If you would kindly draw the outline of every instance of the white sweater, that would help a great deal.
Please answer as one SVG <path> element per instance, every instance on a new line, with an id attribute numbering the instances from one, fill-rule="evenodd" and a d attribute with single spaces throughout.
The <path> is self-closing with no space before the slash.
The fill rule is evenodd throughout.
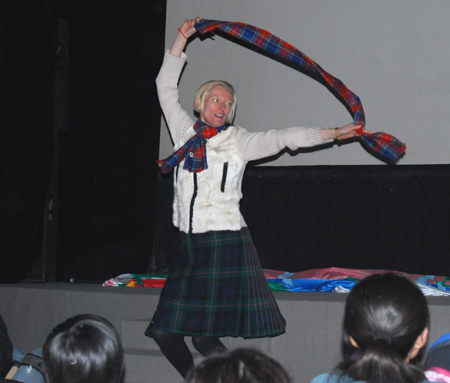
<path id="1" fill-rule="evenodd" d="M 324 141 L 320 132 L 320 128 L 304 128 L 296 127 L 279 130 L 271 130 L 267 132 L 249 132 L 241 127 L 230 126 L 215 136 L 207 140 L 206 148 L 208 167 L 209 168 L 195 175 L 183 169 L 184 160 L 175 171 L 174 178 L 175 193 L 173 207 L 173 224 L 184 232 L 200 233 L 219 230 L 238 230 L 246 225 L 239 210 L 239 202 L 242 197 L 241 188 L 245 167 L 248 161 L 260 159 L 276 154 L 286 147 L 295 150 L 301 147 L 308 147 L 322 144 L 333 140 Z M 193 129 L 194 121 L 180 105 L 178 99 L 178 80 L 186 59 L 184 52 L 181 57 L 174 56 L 166 52 L 163 64 L 156 81 L 160 103 L 175 145 L 174 149 L 178 149 L 195 133 Z"/>

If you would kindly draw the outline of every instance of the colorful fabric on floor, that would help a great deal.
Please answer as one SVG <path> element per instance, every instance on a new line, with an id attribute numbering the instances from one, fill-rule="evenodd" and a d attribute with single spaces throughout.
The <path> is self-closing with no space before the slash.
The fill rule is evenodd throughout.
<path id="1" fill-rule="evenodd" d="M 353 269 L 332 267 L 332 268 L 315 269 L 294 273 L 289 272 L 265 269 L 266 278 L 269 282 L 278 283 L 277 290 L 294 291 L 324 291 L 347 292 L 360 280 L 370 275 L 384 273 L 392 270 L 370 269 Z M 442 276 L 410 274 L 396 271 L 392 271 L 406 276 L 417 282 L 422 291 L 426 295 L 450 295 L 450 278 Z M 316 280 L 315 286 L 311 280 Z"/>
<path id="2" fill-rule="evenodd" d="M 199 23 L 195 24 L 195 28 L 200 34 L 213 33 L 217 30 L 221 31 L 231 36 L 242 40 L 268 52 L 292 64 L 308 74 L 312 75 L 329 85 L 333 91 L 338 97 L 344 101 L 351 111 L 355 124 L 365 125 L 365 115 L 363 107 L 359 97 L 347 88 L 341 81 L 327 72 L 316 63 L 298 49 L 267 31 L 245 23 L 211 20 L 201 20 Z M 361 128 L 359 132 L 363 143 L 371 150 L 380 155 L 389 161 L 396 163 L 405 153 L 406 147 L 403 143 L 394 137 L 388 134 L 380 132 L 372 134 L 367 134 L 363 133 Z"/>
<path id="3" fill-rule="evenodd" d="M 112 278 L 104 282 L 102 286 L 123 287 L 147 287 L 162 288 L 164 285 L 167 278 L 167 274 L 122 274 L 117 277 Z"/>
<path id="4" fill-rule="evenodd" d="M 268 269 L 264 269 L 264 273 L 269 286 L 272 291 L 339 292 L 348 292 L 360 280 L 370 275 L 389 272 L 391 270 L 367 269 L 353 269 L 332 267 L 332 268 L 315 269 L 294 273 L 287 272 Z M 166 274 L 124 274 L 111 279 L 102 284 L 106 286 L 151 287 L 163 287 L 165 280 Z M 401 272 L 396 272 L 406 276 L 417 282 L 425 295 L 450 295 L 450 277 L 430 275 L 409 274 Z"/>

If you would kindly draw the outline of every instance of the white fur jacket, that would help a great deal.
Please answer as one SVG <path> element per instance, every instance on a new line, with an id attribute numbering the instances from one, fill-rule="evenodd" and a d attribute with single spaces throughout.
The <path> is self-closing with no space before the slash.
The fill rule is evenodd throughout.
<path id="1" fill-rule="evenodd" d="M 241 188 L 246 162 L 274 155 L 286 147 L 295 150 L 299 148 L 323 144 L 332 140 L 324 141 L 319 128 L 306 128 L 296 127 L 279 130 L 272 130 L 265 132 L 249 132 L 241 127 L 231 126 L 206 141 L 206 148 L 208 169 L 195 174 L 183 169 L 184 161 L 174 170 L 174 182 L 175 194 L 173 206 L 173 224 L 184 232 L 200 233 L 219 230 L 239 230 L 246 225 L 240 213 L 239 202 L 242 197 Z M 174 56 L 166 52 L 163 64 L 156 81 L 159 98 L 176 150 L 195 134 L 193 128 L 194 122 L 187 112 L 181 108 L 178 99 L 178 80 L 186 60 L 184 52 L 181 57 Z"/>

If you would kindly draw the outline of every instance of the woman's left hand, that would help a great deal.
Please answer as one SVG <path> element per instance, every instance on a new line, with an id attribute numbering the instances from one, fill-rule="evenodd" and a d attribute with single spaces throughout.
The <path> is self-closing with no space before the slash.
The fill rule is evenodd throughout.
<path id="1" fill-rule="evenodd" d="M 355 125 L 353 122 L 342 127 L 337 128 L 338 131 L 340 135 L 343 140 L 346 139 L 354 137 L 359 135 L 358 130 L 360 130 L 362 126 L 361 124 Z M 372 134 L 372 132 L 364 128 L 363 127 L 362 132 L 366 134 Z"/>
<path id="2" fill-rule="evenodd" d="M 362 129 L 362 125 L 358 124 L 351 123 L 341 127 L 335 128 L 321 129 L 322 135 L 324 140 L 333 139 L 339 139 L 343 140 L 358 136 L 359 135 L 358 130 Z M 365 134 L 372 134 L 372 132 L 364 128 L 361 131 Z"/>

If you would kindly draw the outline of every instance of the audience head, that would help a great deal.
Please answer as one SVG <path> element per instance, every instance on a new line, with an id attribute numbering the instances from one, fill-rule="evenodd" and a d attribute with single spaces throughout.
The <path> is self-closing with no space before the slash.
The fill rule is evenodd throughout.
<path id="1" fill-rule="evenodd" d="M 119 335 L 113 325 L 107 320 L 99 316 L 86 314 L 75 316 L 56 326 L 48 336 L 43 349 L 43 360 L 45 375 L 47 383 L 121 383 L 124 369 L 124 353 Z"/>
<path id="2" fill-rule="evenodd" d="M 342 374 L 347 374 L 353 379 L 370 383 L 387 382 L 405 382 L 412 383 L 424 380 L 423 371 L 414 364 L 420 359 L 422 349 L 427 340 L 429 320 L 429 313 L 426 299 L 416 283 L 410 279 L 399 274 L 391 273 L 373 275 L 362 280 L 354 287 L 347 297 L 343 325 L 343 333 L 342 344 L 343 360 L 338 367 Z"/>
<path id="3" fill-rule="evenodd" d="M 190 372 L 186 380 L 187 383 L 292 383 L 290 376 L 281 364 L 264 353 L 255 349 L 245 348 L 240 348 L 229 353 L 214 355 L 207 358 Z"/>

